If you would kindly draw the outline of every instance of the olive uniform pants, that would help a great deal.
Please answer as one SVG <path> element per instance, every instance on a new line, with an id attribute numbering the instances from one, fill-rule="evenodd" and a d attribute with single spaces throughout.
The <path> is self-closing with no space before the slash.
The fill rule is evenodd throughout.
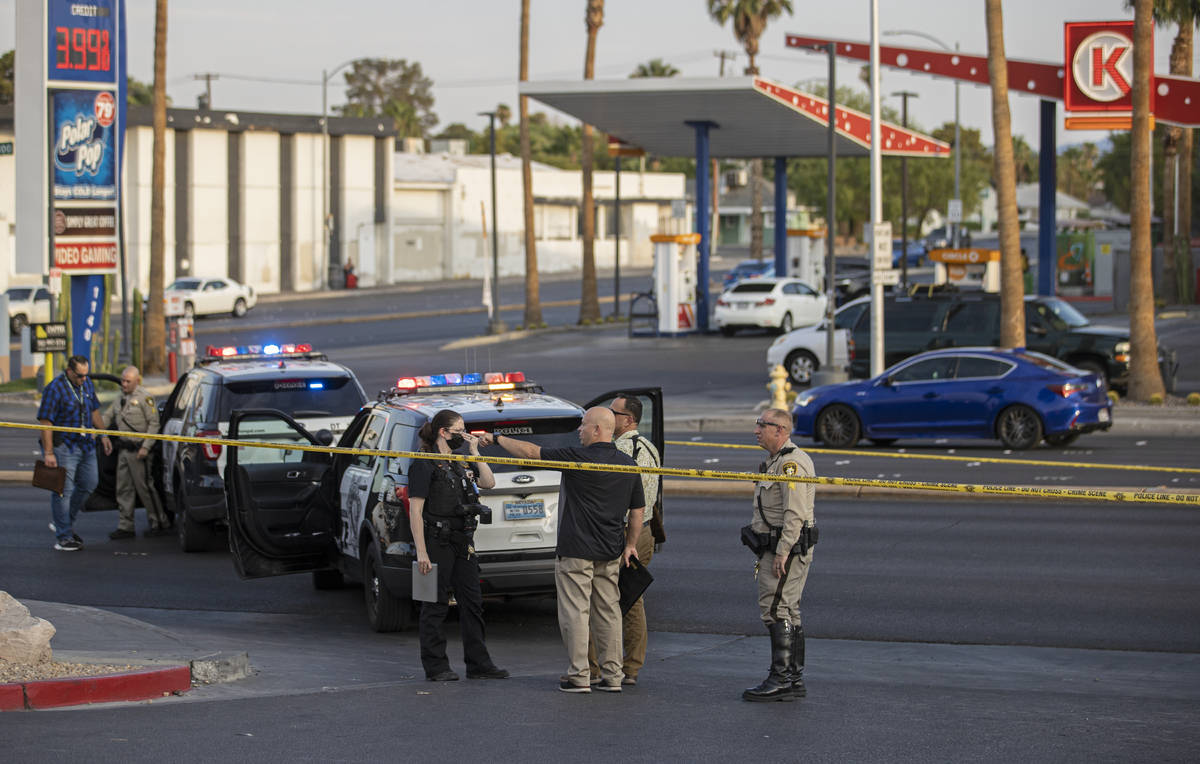
<path id="1" fill-rule="evenodd" d="M 167 522 L 158 494 L 149 486 L 148 473 L 148 459 L 137 459 L 137 450 L 121 448 L 117 456 L 116 485 L 116 498 L 119 510 L 118 529 L 133 532 L 135 528 L 134 517 L 136 503 L 138 499 L 146 509 L 147 517 L 151 528 L 166 528 Z"/>
<path id="2" fill-rule="evenodd" d="M 778 579 L 773 572 L 775 556 L 772 552 L 765 552 L 760 560 L 757 579 L 758 589 L 758 602 L 762 619 L 766 625 L 787 620 L 794 626 L 801 625 L 800 602 L 813 556 L 811 550 L 806 558 L 802 558 L 795 554 L 791 555 L 783 577 Z"/>

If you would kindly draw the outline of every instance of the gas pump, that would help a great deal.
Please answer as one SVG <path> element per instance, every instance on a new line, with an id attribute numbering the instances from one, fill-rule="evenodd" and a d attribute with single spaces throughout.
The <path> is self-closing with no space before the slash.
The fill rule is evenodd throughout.
<path id="1" fill-rule="evenodd" d="M 928 259 L 934 263 L 934 283 L 939 285 L 949 283 L 960 287 L 981 289 L 987 292 L 998 292 L 1000 288 L 1000 251 L 992 249 L 935 249 L 930 251 Z"/>
<path id="2" fill-rule="evenodd" d="M 696 310 L 697 246 L 700 241 L 700 235 L 696 233 L 680 234 L 657 234 L 650 236 L 654 246 L 654 293 L 658 314 L 658 334 L 675 335 L 691 333 L 697 330 Z"/>
<path id="3" fill-rule="evenodd" d="M 192 368 L 195 358 L 194 319 L 185 315 L 185 302 L 180 294 L 168 294 L 165 300 L 164 309 L 166 325 L 166 345 L 169 381 L 173 383 L 177 381 L 180 374 Z"/>
<path id="4" fill-rule="evenodd" d="M 822 293 L 825 282 L 825 232 L 819 229 L 787 229 L 787 253 L 788 277 L 797 278 L 817 291 Z"/>

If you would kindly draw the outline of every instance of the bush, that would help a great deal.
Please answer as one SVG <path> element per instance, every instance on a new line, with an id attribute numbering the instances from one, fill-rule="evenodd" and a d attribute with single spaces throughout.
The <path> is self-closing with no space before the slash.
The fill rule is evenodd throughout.
<path id="1" fill-rule="evenodd" d="M 1200 406 L 1200 393 L 1194 392 L 1188 395 L 1186 400 L 1189 405 L 1196 406 Z"/>
<path id="2" fill-rule="evenodd" d="M 1152 405 L 1162 405 L 1164 401 L 1164 394 L 1156 393 L 1149 396 L 1148 402 Z"/>

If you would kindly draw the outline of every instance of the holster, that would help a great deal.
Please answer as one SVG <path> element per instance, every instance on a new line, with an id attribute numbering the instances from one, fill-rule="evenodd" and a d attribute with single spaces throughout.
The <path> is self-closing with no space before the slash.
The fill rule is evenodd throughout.
<path id="1" fill-rule="evenodd" d="M 747 525 L 740 528 L 740 534 L 741 542 L 749 548 L 756 557 L 760 557 L 771 548 L 770 541 L 770 534 L 755 531 L 751 525 Z"/>

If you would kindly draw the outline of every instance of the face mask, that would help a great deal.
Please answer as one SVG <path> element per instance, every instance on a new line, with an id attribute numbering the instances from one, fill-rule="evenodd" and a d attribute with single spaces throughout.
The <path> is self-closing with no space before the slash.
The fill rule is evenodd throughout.
<path id="1" fill-rule="evenodd" d="M 461 447 L 465 440 L 462 434 L 455 433 L 451 435 L 451 437 L 446 440 L 448 446 L 451 450 L 455 450 Z"/>

